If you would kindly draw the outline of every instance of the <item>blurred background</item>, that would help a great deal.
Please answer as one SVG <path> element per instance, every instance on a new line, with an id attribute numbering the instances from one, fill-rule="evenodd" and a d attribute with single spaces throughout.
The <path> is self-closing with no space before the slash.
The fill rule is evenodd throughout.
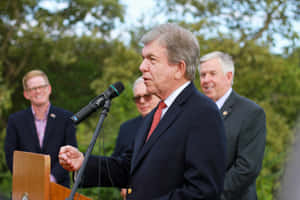
<path id="1" fill-rule="evenodd" d="M 51 104 L 76 112 L 94 97 L 104 91 L 111 84 L 117 81 L 122 81 L 126 88 L 120 97 L 114 99 L 109 113 L 93 153 L 110 156 L 114 147 L 120 124 L 125 121 L 138 115 L 132 97 L 132 83 L 141 74 L 138 69 L 141 60 L 139 40 L 145 31 L 158 24 L 168 22 L 178 23 L 192 31 L 198 38 L 202 55 L 215 50 L 223 51 L 233 56 L 236 64 L 236 74 L 233 88 L 239 93 L 253 100 L 264 108 L 267 116 L 267 143 L 263 167 L 257 182 L 258 198 L 264 200 L 278 199 L 286 166 L 294 141 L 300 106 L 300 0 L 247 0 L 243 1 L 227 0 L 153 0 L 149 1 L 117 0 L 0 0 L 0 195 L 10 196 L 12 178 L 5 163 L 3 144 L 6 132 L 6 125 L 9 114 L 28 107 L 29 103 L 23 98 L 22 77 L 30 69 L 41 69 L 47 73 L 52 86 Z M 77 126 L 77 137 L 80 150 L 86 151 L 99 118 L 100 110 L 83 123 Z M 116 200 L 120 199 L 119 190 L 110 188 L 92 188 L 88 189 L 79 189 L 79 192 L 94 199 Z M 194 82 L 199 87 L 199 76 Z"/>

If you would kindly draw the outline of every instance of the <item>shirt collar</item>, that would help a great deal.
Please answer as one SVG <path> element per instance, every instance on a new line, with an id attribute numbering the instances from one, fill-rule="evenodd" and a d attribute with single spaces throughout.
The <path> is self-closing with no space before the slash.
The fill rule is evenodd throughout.
<path id="1" fill-rule="evenodd" d="M 221 109 L 227 99 L 231 93 L 232 92 L 232 88 L 230 88 L 221 98 L 216 101 L 216 103 L 219 109 Z"/>
<path id="2" fill-rule="evenodd" d="M 46 120 L 49 113 L 50 107 L 50 102 L 48 106 L 48 107 L 43 119 L 41 120 Z M 39 120 L 36 118 L 36 114 L 32 106 L 31 107 L 31 108 L 33 115 L 35 119 L 35 120 Z"/>
<path id="3" fill-rule="evenodd" d="M 167 108 L 169 108 L 175 100 L 180 93 L 192 82 L 190 81 L 188 81 L 182 85 L 174 91 L 164 100 L 164 102 L 167 106 Z"/>

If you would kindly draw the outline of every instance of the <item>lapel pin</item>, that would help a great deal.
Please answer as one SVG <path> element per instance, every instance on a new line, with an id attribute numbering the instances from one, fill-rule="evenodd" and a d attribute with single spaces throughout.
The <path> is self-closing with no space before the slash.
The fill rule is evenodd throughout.
<path id="1" fill-rule="evenodd" d="M 55 118 L 56 118 L 56 116 L 53 112 L 52 114 L 51 112 L 50 117 Z"/>
<path id="2" fill-rule="evenodd" d="M 224 116 L 228 115 L 228 111 L 224 111 L 223 113 L 223 117 Z"/>

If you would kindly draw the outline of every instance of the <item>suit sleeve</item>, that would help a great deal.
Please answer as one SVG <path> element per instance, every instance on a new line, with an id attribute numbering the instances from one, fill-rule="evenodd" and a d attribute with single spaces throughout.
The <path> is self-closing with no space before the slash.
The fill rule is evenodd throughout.
<path id="1" fill-rule="evenodd" d="M 17 131 L 12 118 L 10 117 L 8 120 L 7 128 L 6 130 L 5 147 L 4 146 L 5 150 L 6 162 L 9 169 L 12 173 L 13 159 L 13 153 L 17 148 L 18 143 L 17 142 Z"/>
<path id="2" fill-rule="evenodd" d="M 123 188 L 128 186 L 128 182 L 130 178 L 130 163 L 132 154 L 132 150 L 128 150 L 118 157 L 111 157 L 95 156 L 91 155 L 87 163 L 81 182 L 80 187 L 92 187 L 99 186 L 114 187 L 118 187 Z"/>
<path id="3" fill-rule="evenodd" d="M 76 129 L 74 124 L 68 117 L 65 122 L 64 132 L 65 140 L 65 144 L 63 145 L 69 145 L 77 147 L 76 133 Z M 66 170 L 62 168 L 62 166 L 58 163 L 60 162 L 56 162 L 54 167 L 53 168 L 51 172 L 52 175 L 56 178 L 57 182 L 58 182 L 62 181 L 60 179 L 64 180 L 65 172 Z"/>
<path id="4" fill-rule="evenodd" d="M 241 129 L 241 133 L 239 136 L 237 152 L 237 156 L 235 162 L 232 166 L 227 172 L 225 178 L 224 187 L 224 191 L 222 195 L 222 199 L 225 200 L 236 199 L 236 196 L 239 196 L 244 193 L 246 188 L 255 181 L 261 169 L 264 153 L 266 137 L 266 122 L 264 110 L 260 108 L 256 108 L 251 111 L 247 116 L 243 122 Z"/>

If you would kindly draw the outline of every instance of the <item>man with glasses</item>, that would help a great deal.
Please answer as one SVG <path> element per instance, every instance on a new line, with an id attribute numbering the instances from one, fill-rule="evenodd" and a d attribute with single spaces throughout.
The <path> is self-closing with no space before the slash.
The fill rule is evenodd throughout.
<path id="1" fill-rule="evenodd" d="M 31 106 L 25 110 L 17 112 L 9 116 L 7 127 L 7 132 L 5 140 L 5 152 L 7 165 L 12 173 L 13 167 L 13 153 L 15 150 L 38 153 L 45 154 L 49 154 L 51 158 L 51 174 L 50 181 L 69 187 L 70 183 L 69 174 L 66 170 L 61 167 L 58 161 L 58 154 L 60 147 L 68 144 L 77 146 L 76 136 L 75 134 L 76 130 L 74 125 L 70 119 L 72 113 L 63 109 L 55 107 L 51 104 L 49 99 L 52 89 L 47 76 L 42 70 L 31 70 L 23 78 L 23 86 L 24 92 L 23 92 L 25 99 L 30 100 Z"/>
<path id="2" fill-rule="evenodd" d="M 134 98 L 133 98 L 135 103 L 138 110 L 141 115 L 137 117 L 127 121 L 120 126 L 120 128 L 117 140 L 115 149 L 112 155 L 112 156 L 116 157 L 121 156 L 121 154 L 126 152 L 126 150 L 132 146 L 133 142 L 140 125 L 141 124 L 144 117 L 149 113 L 156 107 L 160 100 L 156 95 L 150 94 L 147 90 L 142 77 L 139 77 L 134 83 L 133 88 Z M 127 191 L 126 189 L 121 189 L 121 195 L 125 200 Z"/>

